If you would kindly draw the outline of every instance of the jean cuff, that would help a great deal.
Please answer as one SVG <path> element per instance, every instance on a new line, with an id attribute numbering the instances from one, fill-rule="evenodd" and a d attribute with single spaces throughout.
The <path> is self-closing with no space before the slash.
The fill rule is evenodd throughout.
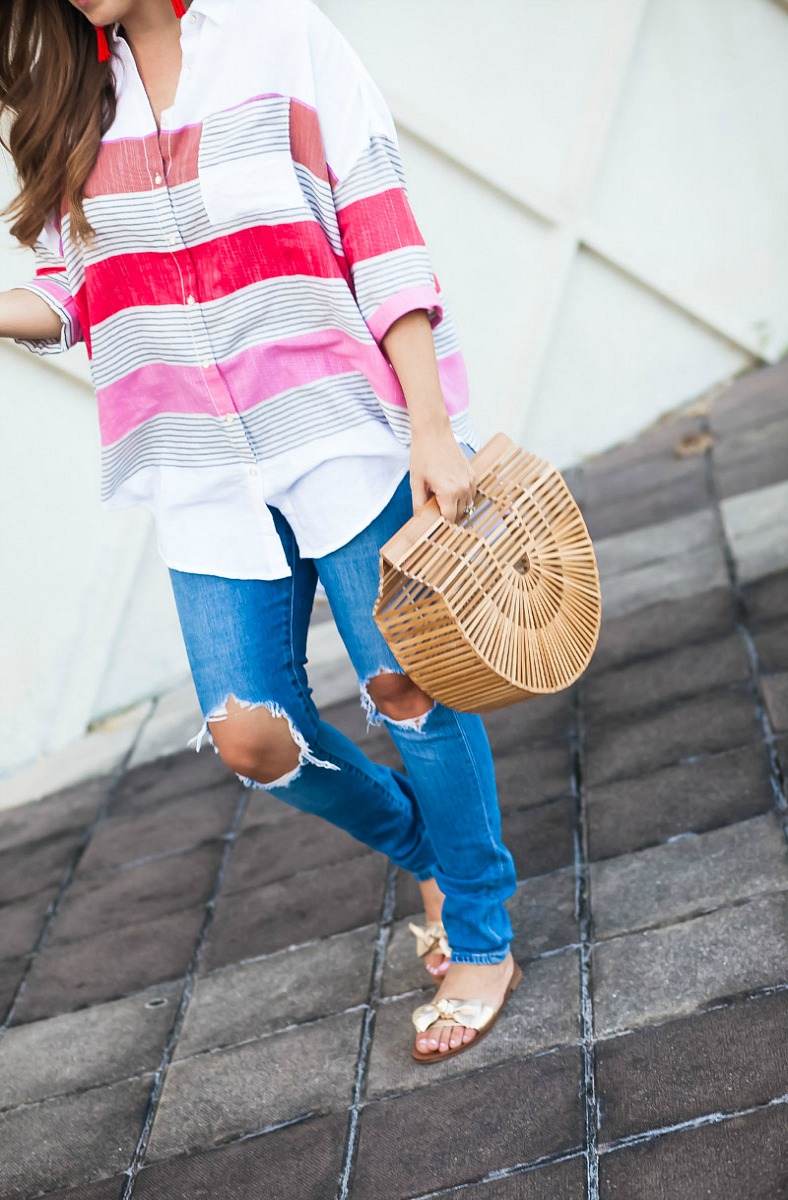
<path id="1" fill-rule="evenodd" d="M 437 868 L 437 864 L 433 864 L 430 868 L 426 868 L 422 870 L 411 870 L 411 872 L 417 881 L 422 882 L 435 877 L 435 875 Z"/>
<path id="2" fill-rule="evenodd" d="M 456 963 L 489 964 L 498 963 L 504 961 L 510 952 L 510 946 L 507 946 L 503 951 L 489 952 L 458 952 L 452 946 L 451 962 Z M 449 942 L 451 945 L 451 939 L 449 935 Z"/>

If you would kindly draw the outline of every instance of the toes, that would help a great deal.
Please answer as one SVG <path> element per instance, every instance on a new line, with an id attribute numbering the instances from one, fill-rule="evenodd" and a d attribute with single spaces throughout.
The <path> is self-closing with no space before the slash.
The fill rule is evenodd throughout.
<path id="1" fill-rule="evenodd" d="M 476 1035 L 477 1031 L 470 1027 L 465 1027 L 463 1030 L 463 1034 L 462 1039 L 464 1043 L 470 1042 Z"/>
<path id="2" fill-rule="evenodd" d="M 462 1044 L 463 1040 L 463 1028 L 459 1026 L 451 1030 L 449 1044 L 452 1049 Z"/>

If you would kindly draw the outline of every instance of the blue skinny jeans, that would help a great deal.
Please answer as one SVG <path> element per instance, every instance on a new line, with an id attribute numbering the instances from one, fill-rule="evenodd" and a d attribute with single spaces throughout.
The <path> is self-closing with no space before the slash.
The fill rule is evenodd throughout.
<path id="1" fill-rule="evenodd" d="M 510 851 L 504 846 L 491 751 L 481 718 L 436 704 L 423 716 L 397 722 L 376 709 L 367 689 L 368 680 L 380 673 L 403 673 L 371 617 L 379 580 L 379 548 L 413 513 L 407 474 L 384 510 L 350 542 L 319 560 L 301 558 L 291 527 L 279 511 L 271 509 L 293 576 L 274 580 L 243 580 L 169 570 L 190 666 L 205 723 L 195 740 L 197 751 L 204 735 L 213 742 L 206 722 L 227 715 L 226 703 L 231 694 L 241 705 L 264 706 L 277 716 L 286 716 L 301 755 L 297 768 L 269 785 L 239 775 L 246 786 L 261 787 L 298 809 L 320 815 L 422 880 L 434 877 L 445 896 L 442 915 L 454 962 L 493 963 L 505 959 L 514 933 L 504 901 L 516 888 L 516 872 Z M 338 629 L 358 676 L 369 723 L 384 723 L 399 752 L 408 775 L 372 762 L 353 742 L 321 718 L 312 699 L 305 668 L 308 626 L 318 577 L 324 588 Z"/>

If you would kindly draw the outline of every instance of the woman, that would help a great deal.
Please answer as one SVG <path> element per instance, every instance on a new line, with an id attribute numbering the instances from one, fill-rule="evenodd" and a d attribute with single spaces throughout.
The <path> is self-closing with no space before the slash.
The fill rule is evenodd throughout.
<path id="1" fill-rule="evenodd" d="M 154 516 L 205 721 L 195 746 L 206 736 L 243 782 L 328 819 L 416 875 L 428 925 L 412 927 L 427 967 L 442 980 L 434 1003 L 415 1010 L 413 1056 L 427 1063 L 464 1050 L 492 1025 L 521 974 L 510 953 L 512 928 L 503 902 L 515 889 L 514 861 L 503 843 L 491 756 L 481 719 L 436 705 L 400 669 L 372 620 L 380 546 L 433 494 L 448 520 L 461 520 L 475 496 L 466 376 L 447 310 L 408 201 L 393 121 L 380 92 L 348 43 L 309 0 L 87 0 L 6 0 L 0 12 L 0 101 L 13 119 L 8 143 L 22 187 L 10 211 L 14 236 L 37 251 L 37 278 L 0 296 L 0 332 L 44 355 L 86 341 L 97 396 L 102 444 L 102 499 L 109 507 L 144 503 Z M 317 714 L 304 673 L 306 630 L 319 577 L 358 676 L 369 721 L 385 723 L 402 757 L 408 777 L 373 763 Z"/>

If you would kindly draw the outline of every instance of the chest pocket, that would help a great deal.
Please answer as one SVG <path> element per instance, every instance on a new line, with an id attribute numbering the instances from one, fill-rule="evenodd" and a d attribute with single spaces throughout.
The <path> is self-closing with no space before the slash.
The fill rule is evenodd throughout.
<path id="1" fill-rule="evenodd" d="M 289 117 L 289 101 L 287 97 L 276 96 L 257 99 L 208 117 L 203 121 L 198 156 L 198 177 L 204 207 L 211 223 L 218 224 L 255 216 L 262 218 L 302 208 L 305 203 L 290 152 Z"/>

